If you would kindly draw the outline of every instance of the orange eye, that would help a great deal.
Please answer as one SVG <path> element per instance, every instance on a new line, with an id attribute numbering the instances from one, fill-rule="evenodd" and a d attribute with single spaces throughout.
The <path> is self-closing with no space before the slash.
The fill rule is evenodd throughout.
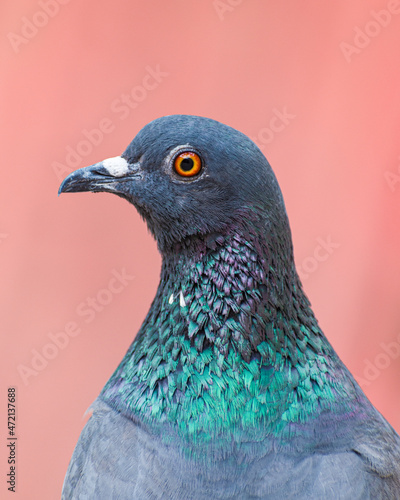
<path id="1" fill-rule="evenodd" d="M 180 176 L 187 177 L 192 177 L 198 174 L 202 168 L 202 164 L 201 159 L 198 154 L 191 151 L 186 151 L 179 154 L 174 160 L 174 166 L 175 170 Z"/>

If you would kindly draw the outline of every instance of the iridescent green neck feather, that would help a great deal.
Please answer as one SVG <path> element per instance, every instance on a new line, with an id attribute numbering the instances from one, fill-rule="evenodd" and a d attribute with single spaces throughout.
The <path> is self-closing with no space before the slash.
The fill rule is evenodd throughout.
<path id="1" fill-rule="evenodd" d="M 281 231 L 274 241 L 267 243 L 263 231 L 254 229 L 260 225 L 252 221 L 227 230 L 226 234 L 187 240 L 164 257 L 159 288 L 149 312 L 135 340 L 121 363 L 103 390 L 101 398 L 124 413 L 156 428 L 168 424 L 184 438 L 202 442 L 224 436 L 234 441 L 241 441 L 243 434 L 248 439 L 280 438 L 280 442 L 291 439 L 306 425 L 330 410 L 345 420 L 354 410 L 358 392 L 344 367 L 322 333 L 303 292 L 293 262 L 290 234 Z"/>

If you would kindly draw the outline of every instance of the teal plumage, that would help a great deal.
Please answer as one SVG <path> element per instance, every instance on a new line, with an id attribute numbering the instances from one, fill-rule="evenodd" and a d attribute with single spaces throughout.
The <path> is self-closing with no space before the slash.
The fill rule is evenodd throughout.
<path id="1" fill-rule="evenodd" d="M 59 192 L 90 190 L 113 192 L 131 201 L 148 223 L 163 256 L 160 284 L 150 310 L 134 342 L 99 396 L 95 411 L 76 448 L 64 486 L 64 498 L 78 498 L 87 494 L 103 498 L 400 498 L 400 438 L 369 402 L 323 334 L 304 293 L 294 265 L 290 230 L 279 187 L 268 163 L 253 143 L 240 133 L 214 121 L 197 117 L 175 116 L 159 119 L 144 127 L 114 167 L 101 163 L 71 174 L 62 185 Z M 200 154 L 203 169 L 190 180 L 177 176 L 176 160 L 183 150 Z M 129 443 L 123 457 L 100 473 L 102 461 L 118 445 L 118 427 Z M 117 442 L 111 443 L 104 432 L 108 429 Z"/>
<path id="2" fill-rule="evenodd" d="M 178 250 L 163 266 L 160 286 L 154 303 L 131 349 L 103 391 L 101 398 L 120 411 L 135 413 L 146 421 L 177 422 L 181 434 L 197 436 L 200 429 L 205 439 L 213 440 L 218 432 L 233 429 L 233 436 L 240 429 L 267 432 L 275 437 L 292 423 L 314 418 L 325 408 L 335 406 L 336 398 L 353 410 L 354 388 L 338 370 L 339 364 L 330 346 L 322 342 L 322 334 L 303 294 L 294 269 L 290 270 L 291 275 L 283 284 L 260 251 L 262 247 L 247 233 L 246 238 L 236 233 L 211 239 L 211 247 L 190 255 Z M 292 306 L 283 310 L 277 304 L 262 298 L 279 297 Z M 286 285 L 286 298 L 277 289 Z"/>

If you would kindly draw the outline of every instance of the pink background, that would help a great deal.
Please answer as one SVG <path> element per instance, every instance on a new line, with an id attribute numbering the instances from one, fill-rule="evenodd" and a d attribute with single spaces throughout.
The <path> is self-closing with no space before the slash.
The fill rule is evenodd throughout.
<path id="1" fill-rule="evenodd" d="M 5 454 L 7 386 L 18 387 L 18 471 L 16 499 L 58 499 L 69 459 L 84 423 L 83 415 L 121 359 L 146 314 L 158 282 L 160 260 L 156 246 L 134 208 L 114 195 L 86 193 L 56 197 L 62 175 L 56 175 L 55 164 L 72 170 L 121 153 L 143 125 L 159 116 L 178 113 L 203 115 L 222 121 L 257 139 L 275 171 L 283 191 L 292 228 L 297 264 L 305 275 L 304 285 L 325 333 L 379 410 L 400 432 L 400 223 L 400 64 L 400 2 L 389 0 L 354 2 L 221 0 L 132 1 L 59 1 L 57 13 L 54 1 L 4 0 L 1 6 L 1 155 L 0 210 L 1 432 L 2 440 L 0 497 L 8 497 L 5 476 L 8 467 Z M 133 277 L 119 293 L 105 292 L 113 272 L 124 270 Z M 73 322 L 80 333 L 59 349 L 49 337 L 73 327 Z M 95 146 L 84 142 L 86 132 L 98 128 L 101 121 L 109 127 Z M 81 315 L 89 296 L 108 303 L 91 315 Z M 150 69 L 163 73 L 152 90 L 139 89 Z M 35 352 L 49 356 L 23 379 L 20 372 L 35 363 Z M 134 91 L 135 109 L 120 109 L 122 96 Z M 291 116 L 283 124 L 270 119 L 284 110 Z M 329 253 L 319 248 L 319 240 L 335 242 Z M 73 165 L 67 151 L 82 152 Z M 380 25 L 373 14 L 390 8 L 394 14 L 379 13 Z M 42 14 L 52 7 L 52 17 Z"/>

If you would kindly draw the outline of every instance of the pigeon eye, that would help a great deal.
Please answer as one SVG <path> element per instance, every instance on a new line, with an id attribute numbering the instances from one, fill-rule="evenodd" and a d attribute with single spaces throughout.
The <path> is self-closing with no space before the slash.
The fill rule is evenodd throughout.
<path id="1" fill-rule="evenodd" d="M 202 167 L 202 162 L 200 157 L 197 153 L 190 151 L 185 151 L 177 155 L 174 160 L 174 168 L 177 173 L 181 176 L 186 177 L 192 177 L 198 174 Z"/>

